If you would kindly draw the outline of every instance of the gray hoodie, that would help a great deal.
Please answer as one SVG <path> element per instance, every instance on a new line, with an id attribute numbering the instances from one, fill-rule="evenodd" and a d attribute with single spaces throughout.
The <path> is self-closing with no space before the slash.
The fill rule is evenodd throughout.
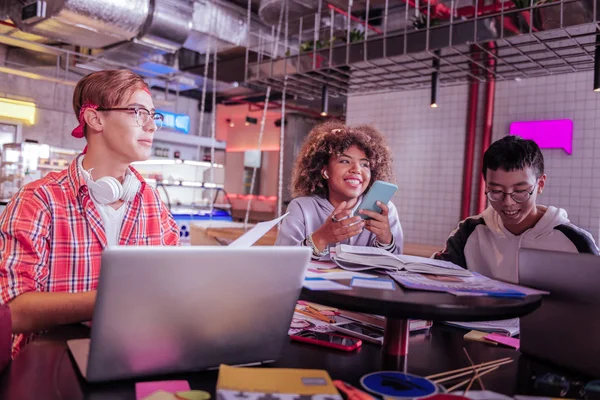
<path id="1" fill-rule="evenodd" d="M 328 199 L 317 196 L 306 196 L 296 198 L 291 201 L 287 209 L 289 215 L 283 219 L 275 245 L 286 245 L 291 246 L 300 245 L 305 238 L 320 228 L 330 216 L 335 209 Z M 401 254 L 403 245 L 403 234 L 399 219 L 397 210 L 393 203 L 389 201 L 388 205 L 389 209 L 389 217 L 391 232 L 395 239 L 395 248 L 394 253 Z M 376 236 L 365 228 L 361 233 L 340 243 L 361 246 L 375 246 L 374 242 Z M 360 204 L 360 198 L 357 204 Z"/>
<path id="2" fill-rule="evenodd" d="M 534 227 L 529 229 L 520 235 L 515 235 L 508 231 L 502 222 L 500 215 L 490 206 L 480 215 L 470 217 L 460 223 L 457 229 L 451 234 L 443 251 L 435 255 L 435 258 L 446 260 L 493 278 L 518 284 L 518 252 L 520 248 L 529 248 L 547 250 L 598 254 L 598 249 L 590 233 L 570 223 L 566 211 L 561 208 L 537 206 L 544 214 Z"/>

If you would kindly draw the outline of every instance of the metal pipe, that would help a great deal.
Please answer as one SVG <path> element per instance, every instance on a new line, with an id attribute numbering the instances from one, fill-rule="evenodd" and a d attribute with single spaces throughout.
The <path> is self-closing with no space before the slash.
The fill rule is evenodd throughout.
<path id="1" fill-rule="evenodd" d="M 322 96 L 321 101 L 322 99 L 321 113 L 320 115 L 324 117 L 328 115 L 328 103 L 329 101 L 328 96 L 329 98 L 328 91 L 328 87 L 327 85 L 323 85 L 322 92 Z"/>
<path id="2" fill-rule="evenodd" d="M 271 92 L 271 86 L 268 86 L 267 88 L 264 105 L 259 134 L 257 148 L 260 152 L 264 132 L 267 110 L 268 110 L 269 100 Z M 251 206 L 252 198 L 253 197 L 249 197 L 246 209 L 245 217 L 244 222 L 244 229 L 246 230 L 248 226 L 249 215 Z M 253 167 L 250 189 L 250 195 L 254 195 L 255 182 L 256 178 L 257 168 Z M 262 152 L 261 155 L 262 158 Z"/>
<path id="3" fill-rule="evenodd" d="M 488 72 L 486 87 L 486 99 L 484 119 L 484 127 L 481 145 L 480 162 L 481 167 L 483 163 L 483 156 L 485 152 L 491 144 L 493 129 L 494 110 L 495 98 L 495 85 L 496 83 L 494 74 L 492 72 Z M 480 178 L 477 210 L 477 214 L 483 213 L 487 205 L 487 198 L 485 194 L 485 182 L 482 174 Z M 496 55 L 497 51 L 497 47 L 495 42 L 492 41 L 486 44 L 491 54 L 489 54 L 487 54 L 488 69 L 493 71 L 496 66 L 496 59 L 492 54 Z"/>
<path id="4" fill-rule="evenodd" d="M 281 119 L 279 149 L 278 181 L 277 204 L 277 218 L 281 217 L 283 204 L 282 200 L 283 190 L 283 178 L 284 156 L 285 134 L 286 119 L 285 115 L 286 107 L 287 76 L 284 79 L 284 83 L 282 95 L 281 110 Z"/>
<path id="5" fill-rule="evenodd" d="M 433 70 L 431 80 L 431 97 L 430 106 L 433 108 L 437 108 L 438 106 L 437 98 L 439 86 L 439 72 L 440 64 L 441 50 L 434 50 L 433 66 Z"/>
<path id="6" fill-rule="evenodd" d="M 467 115 L 467 125 L 465 145 L 464 167 L 463 174 L 463 186 L 461 208 L 461 220 L 465 219 L 470 215 L 471 203 L 471 198 L 475 144 L 479 87 L 479 79 L 471 78 L 469 85 L 469 93 Z M 471 48 L 472 54 L 472 58 L 477 59 L 479 54 L 476 46 L 472 44 Z M 470 63 L 470 67 L 473 75 L 478 74 L 478 66 L 474 63 Z"/>
<path id="7" fill-rule="evenodd" d="M 308 108 L 286 104 L 285 107 L 286 110 L 291 110 L 298 111 L 306 115 L 316 117 L 321 117 L 320 113 Z M 259 102 L 257 103 L 242 99 L 232 101 L 230 99 L 224 104 L 229 105 L 246 104 L 251 105 L 255 105 L 261 107 L 261 111 L 264 106 L 264 102 Z M 271 101 L 269 109 L 274 109 L 279 108 L 283 105 L 276 101 Z M 334 116 L 337 118 L 341 118 L 341 116 Z"/>
<path id="8" fill-rule="evenodd" d="M 594 91 L 596 92 L 600 92 L 600 30 L 596 35 L 596 39 L 595 43 L 596 45 L 595 50 L 594 73 Z"/>
<path id="9" fill-rule="evenodd" d="M 213 56 L 213 82 L 212 105 L 211 126 L 211 130 L 210 167 L 209 171 L 210 181 L 214 188 L 216 186 L 214 180 L 214 171 L 216 162 L 215 159 L 216 130 L 216 121 L 217 107 L 216 103 L 217 89 L 217 67 L 218 49 L 215 45 Z M 211 198 L 209 220 L 212 221 L 214 210 L 214 202 L 216 197 L 211 192 Z"/>
<path id="10" fill-rule="evenodd" d="M 248 80 L 248 71 L 249 59 L 250 39 L 249 41 L 250 35 L 251 13 L 252 0 L 248 0 L 247 2 L 247 6 L 246 13 L 247 11 L 246 19 L 247 17 L 246 36 L 247 34 L 246 39 L 247 40 L 245 52 L 245 74 L 244 81 L 247 82 Z M 207 54 L 209 51 L 209 49 L 207 49 Z M 260 41 L 260 36 L 259 39 Z"/>

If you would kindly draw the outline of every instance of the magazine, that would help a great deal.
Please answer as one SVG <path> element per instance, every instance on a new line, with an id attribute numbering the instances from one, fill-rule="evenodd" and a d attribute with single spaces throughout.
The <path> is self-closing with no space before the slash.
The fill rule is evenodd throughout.
<path id="1" fill-rule="evenodd" d="M 431 291 L 445 292 L 460 296 L 485 296 L 508 297 L 524 297 L 530 295 L 550 294 L 549 292 L 532 289 L 491 279 L 480 274 L 473 272 L 471 276 L 466 277 L 452 276 L 445 276 L 426 274 L 419 274 L 403 272 L 392 272 L 388 275 L 402 286 L 409 289 Z"/>
<path id="2" fill-rule="evenodd" d="M 354 246 L 338 244 L 335 248 L 331 255 L 332 260 L 340 267 L 346 270 L 353 271 L 362 271 L 378 269 L 390 272 L 406 271 L 416 273 L 430 274 L 452 276 L 471 276 L 471 272 L 450 262 L 423 257 L 404 255 L 397 255 L 382 249 L 374 247 L 360 246 Z"/>
<path id="3" fill-rule="evenodd" d="M 519 318 L 515 318 L 511 319 L 494 321 L 466 322 L 445 321 L 444 323 L 450 325 L 472 330 L 476 330 L 478 331 L 499 333 L 508 336 L 515 336 L 519 334 L 520 330 Z"/>

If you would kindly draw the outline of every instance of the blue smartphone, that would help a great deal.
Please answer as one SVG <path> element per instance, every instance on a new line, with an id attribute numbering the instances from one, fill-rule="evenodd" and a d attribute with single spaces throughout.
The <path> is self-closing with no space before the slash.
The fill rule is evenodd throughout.
<path id="1" fill-rule="evenodd" d="M 398 186 L 384 181 L 378 180 L 373 183 L 373 184 L 363 199 L 357 210 L 369 210 L 380 214 L 383 210 L 375 203 L 379 201 L 387 205 L 398 188 Z M 363 219 L 371 219 L 367 215 L 357 214 Z"/>

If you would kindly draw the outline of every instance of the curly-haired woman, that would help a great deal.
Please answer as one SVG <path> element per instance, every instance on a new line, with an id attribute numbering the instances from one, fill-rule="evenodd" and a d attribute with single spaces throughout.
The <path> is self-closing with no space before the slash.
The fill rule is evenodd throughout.
<path id="1" fill-rule="evenodd" d="M 379 247 L 397 254 L 402 252 L 403 236 L 396 208 L 391 202 L 387 204 L 377 203 L 382 210 L 381 214 L 358 209 L 363 195 L 375 180 L 393 181 L 390 150 L 386 145 L 383 135 L 370 126 L 349 127 L 337 122 L 328 122 L 314 127 L 307 137 L 296 161 L 293 173 L 292 191 L 295 198 L 290 203 L 287 210 L 290 214 L 283 220 L 275 245 L 302 245 L 312 247 L 314 259 L 326 256 L 330 245 L 341 243 L 354 245 Z M 363 214 L 372 218 L 364 221 L 357 214 Z"/>

